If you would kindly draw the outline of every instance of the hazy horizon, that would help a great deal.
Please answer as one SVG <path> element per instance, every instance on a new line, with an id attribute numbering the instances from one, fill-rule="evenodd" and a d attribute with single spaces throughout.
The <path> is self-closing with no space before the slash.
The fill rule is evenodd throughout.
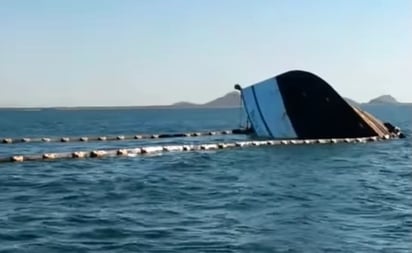
<path id="1" fill-rule="evenodd" d="M 12 109 L 16 108 L 17 109 L 31 109 L 46 108 L 44 109 L 51 108 L 80 108 L 103 107 L 111 108 L 122 107 L 166 107 L 173 106 L 176 104 L 183 103 L 187 103 L 196 105 L 200 105 L 200 106 L 204 104 L 225 96 L 232 92 L 237 92 L 235 91 L 231 91 L 223 95 L 210 100 L 205 102 L 199 102 L 187 100 L 178 101 L 168 104 L 159 104 L 139 105 L 135 104 L 125 105 L 80 105 L 58 106 L 0 106 L 0 109 L 8 109 L 8 108 Z M 369 99 L 368 101 L 358 101 L 354 99 L 345 96 L 341 96 L 345 99 L 349 99 L 356 103 L 363 104 L 367 104 L 373 99 L 377 98 L 377 97 Z M 395 98 L 399 104 L 412 104 L 412 102 L 404 101 L 400 101 Z M 384 94 L 380 96 L 389 95 L 391 94 Z"/>
<path id="2" fill-rule="evenodd" d="M 167 105 L 182 101 L 205 103 L 232 91 L 234 83 L 240 83 L 244 87 L 292 69 L 306 70 L 315 73 L 332 85 L 341 95 L 359 102 L 364 102 L 381 95 L 389 94 L 401 102 L 412 102 L 411 77 L 409 72 L 412 62 L 412 0 L 385 1 L 366 0 L 362 1 L 349 0 L 340 2 L 321 0 L 307 2 L 299 1 L 280 1 L 264 0 L 256 2 L 241 0 L 194 2 L 180 0 L 162 1 L 119 1 L 93 0 L 87 1 L 17 0 L 4 2 L 0 11 L 0 84 L 2 92 L 0 107 L 62 107 L 93 106 L 136 106 Z"/>

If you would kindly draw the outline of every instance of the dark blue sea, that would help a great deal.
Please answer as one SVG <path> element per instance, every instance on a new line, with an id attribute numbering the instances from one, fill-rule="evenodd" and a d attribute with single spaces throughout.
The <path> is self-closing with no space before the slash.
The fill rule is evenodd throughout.
<path id="1" fill-rule="evenodd" d="M 132 157 L 34 162 L 0 164 L 0 252 L 245 252 L 412 252 L 412 158 L 412 105 L 395 106 L 368 106 L 364 108 L 378 117 L 401 127 L 408 136 L 404 139 L 361 144 L 309 145 L 242 148 L 226 150 L 178 153 Z M 86 136 L 232 129 L 237 128 L 244 118 L 238 109 L 148 110 L 77 110 L 0 111 L 0 137 L 39 137 Z M 156 143 L 198 143 L 251 138 L 237 135 L 179 139 L 92 143 L 49 143 L 0 145 L 0 156 L 19 154 L 132 147 Z"/>

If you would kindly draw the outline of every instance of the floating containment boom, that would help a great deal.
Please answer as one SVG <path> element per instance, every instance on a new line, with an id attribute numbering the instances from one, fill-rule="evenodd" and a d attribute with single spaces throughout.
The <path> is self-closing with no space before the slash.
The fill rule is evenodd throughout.
<path id="1" fill-rule="evenodd" d="M 235 89 L 240 89 L 244 106 L 253 132 L 260 137 L 276 139 L 313 139 L 336 138 L 352 138 L 377 136 L 381 137 L 389 135 L 393 137 L 403 137 L 398 128 L 394 127 L 389 123 L 383 123 L 370 114 L 350 105 L 326 82 L 314 74 L 304 71 L 295 70 L 287 72 L 252 85 L 242 89 L 239 85 L 235 85 Z"/>
<path id="2" fill-rule="evenodd" d="M 58 138 L 54 137 L 32 138 L 5 138 L 1 139 L 0 144 L 8 144 L 27 143 L 50 142 L 84 142 L 101 141 L 99 142 L 108 141 L 127 141 L 134 140 L 155 139 L 174 138 L 193 137 L 222 135 L 241 134 L 251 134 L 247 129 L 233 129 L 231 130 L 212 131 L 202 132 L 171 133 L 149 134 L 126 135 L 108 136 L 94 136 L 88 137 L 84 136 L 80 137 L 64 137 Z"/>
<path id="3" fill-rule="evenodd" d="M 374 137 L 334 139 L 328 139 L 280 140 L 243 141 L 219 143 L 208 143 L 193 145 L 175 145 L 153 146 L 146 146 L 124 149 L 111 149 L 103 150 L 81 151 L 54 153 L 49 153 L 25 155 L 16 155 L 4 157 L 0 157 L 0 163 L 33 161 L 48 161 L 66 159 L 100 158 L 107 157 L 119 157 L 124 156 L 133 157 L 139 155 L 147 155 L 154 154 L 183 152 L 194 151 L 207 151 L 225 149 L 239 148 L 271 146 L 300 145 L 325 144 L 350 143 L 359 143 L 374 142 L 389 139 L 389 135 L 382 138 Z"/>

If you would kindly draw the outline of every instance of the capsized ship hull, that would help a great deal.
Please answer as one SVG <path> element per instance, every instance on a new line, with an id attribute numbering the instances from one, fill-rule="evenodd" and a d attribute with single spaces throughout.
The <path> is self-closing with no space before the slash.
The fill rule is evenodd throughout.
<path id="1" fill-rule="evenodd" d="M 388 123 L 384 123 L 372 115 L 350 105 L 325 81 L 319 77 L 307 71 L 293 70 L 243 88 L 235 87 L 241 90 L 243 104 L 253 131 L 259 137 L 278 139 L 312 139 L 335 138 L 351 138 L 377 136 L 381 137 L 389 135 L 395 137 L 402 136 L 399 129 Z"/>

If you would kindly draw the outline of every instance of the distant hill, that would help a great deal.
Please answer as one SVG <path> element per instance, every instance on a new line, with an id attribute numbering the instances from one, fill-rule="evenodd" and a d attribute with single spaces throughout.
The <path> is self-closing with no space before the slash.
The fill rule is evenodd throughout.
<path id="1" fill-rule="evenodd" d="M 372 99 L 367 103 L 369 104 L 394 104 L 399 103 L 393 96 L 389 95 L 383 95 L 376 98 Z"/>
<path id="2" fill-rule="evenodd" d="M 359 107 L 360 105 L 360 103 L 352 99 L 344 97 L 345 101 L 351 105 L 354 106 Z"/>
<path id="3" fill-rule="evenodd" d="M 204 104 L 203 106 L 210 107 L 240 107 L 241 100 L 240 95 L 241 94 L 237 91 L 232 91 L 234 92 L 227 93 L 227 94 L 223 96 L 213 100 L 209 102 Z"/>
<path id="4" fill-rule="evenodd" d="M 232 91 L 222 96 L 203 104 L 194 103 L 190 102 L 181 102 L 175 103 L 171 105 L 163 105 L 141 106 L 89 106 L 67 107 L 58 107 L 44 108 L 40 107 L 36 108 L 32 107 L 22 107 L 12 108 L 10 107 L 0 108 L 1 111 L 8 110 L 112 110 L 110 109 L 116 110 L 123 109 L 127 110 L 132 109 L 168 109 L 179 108 L 183 109 L 188 108 L 237 108 L 241 106 L 241 102 L 240 93 L 237 91 Z M 363 105 L 372 104 L 404 104 L 399 102 L 395 98 L 390 95 L 383 95 L 369 101 L 368 103 L 360 103 L 349 98 L 344 98 L 348 103 L 354 106 L 359 107 Z"/>
<path id="5" fill-rule="evenodd" d="M 234 108 L 239 107 L 241 106 L 241 102 L 240 93 L 237 91 L 232 91 L 234 92 L 230 92 L 223 96 L 215 99 L 209 102 L 203 104 L 199 104 L 188 102 L 179 102 L 171 105 L 171 107 L 176 108 Z M 361 104 L 349 98 L 344 98 L 348 103 L 355 106 L 359 106 Z"/>
<path id="6" fill-rule="evenodd" d="M 177 108 L 191 108 L 202 107 L 200 106 L 202 105 L 193 103 L 187 102 L 179 102 L 175 103 L 171 105 L 170 106 L 170 107 Z"/>
<path id="7" fill-rule="evenodd" d="M 236 91 L 235 91 L 227 93 L 223 96 L 203 104 L 199 104 L 188 102 L 181 102 L 175 103 L 170 106 L 173 108 L 231 108 L 240 107 L 240 93 Z"/>

